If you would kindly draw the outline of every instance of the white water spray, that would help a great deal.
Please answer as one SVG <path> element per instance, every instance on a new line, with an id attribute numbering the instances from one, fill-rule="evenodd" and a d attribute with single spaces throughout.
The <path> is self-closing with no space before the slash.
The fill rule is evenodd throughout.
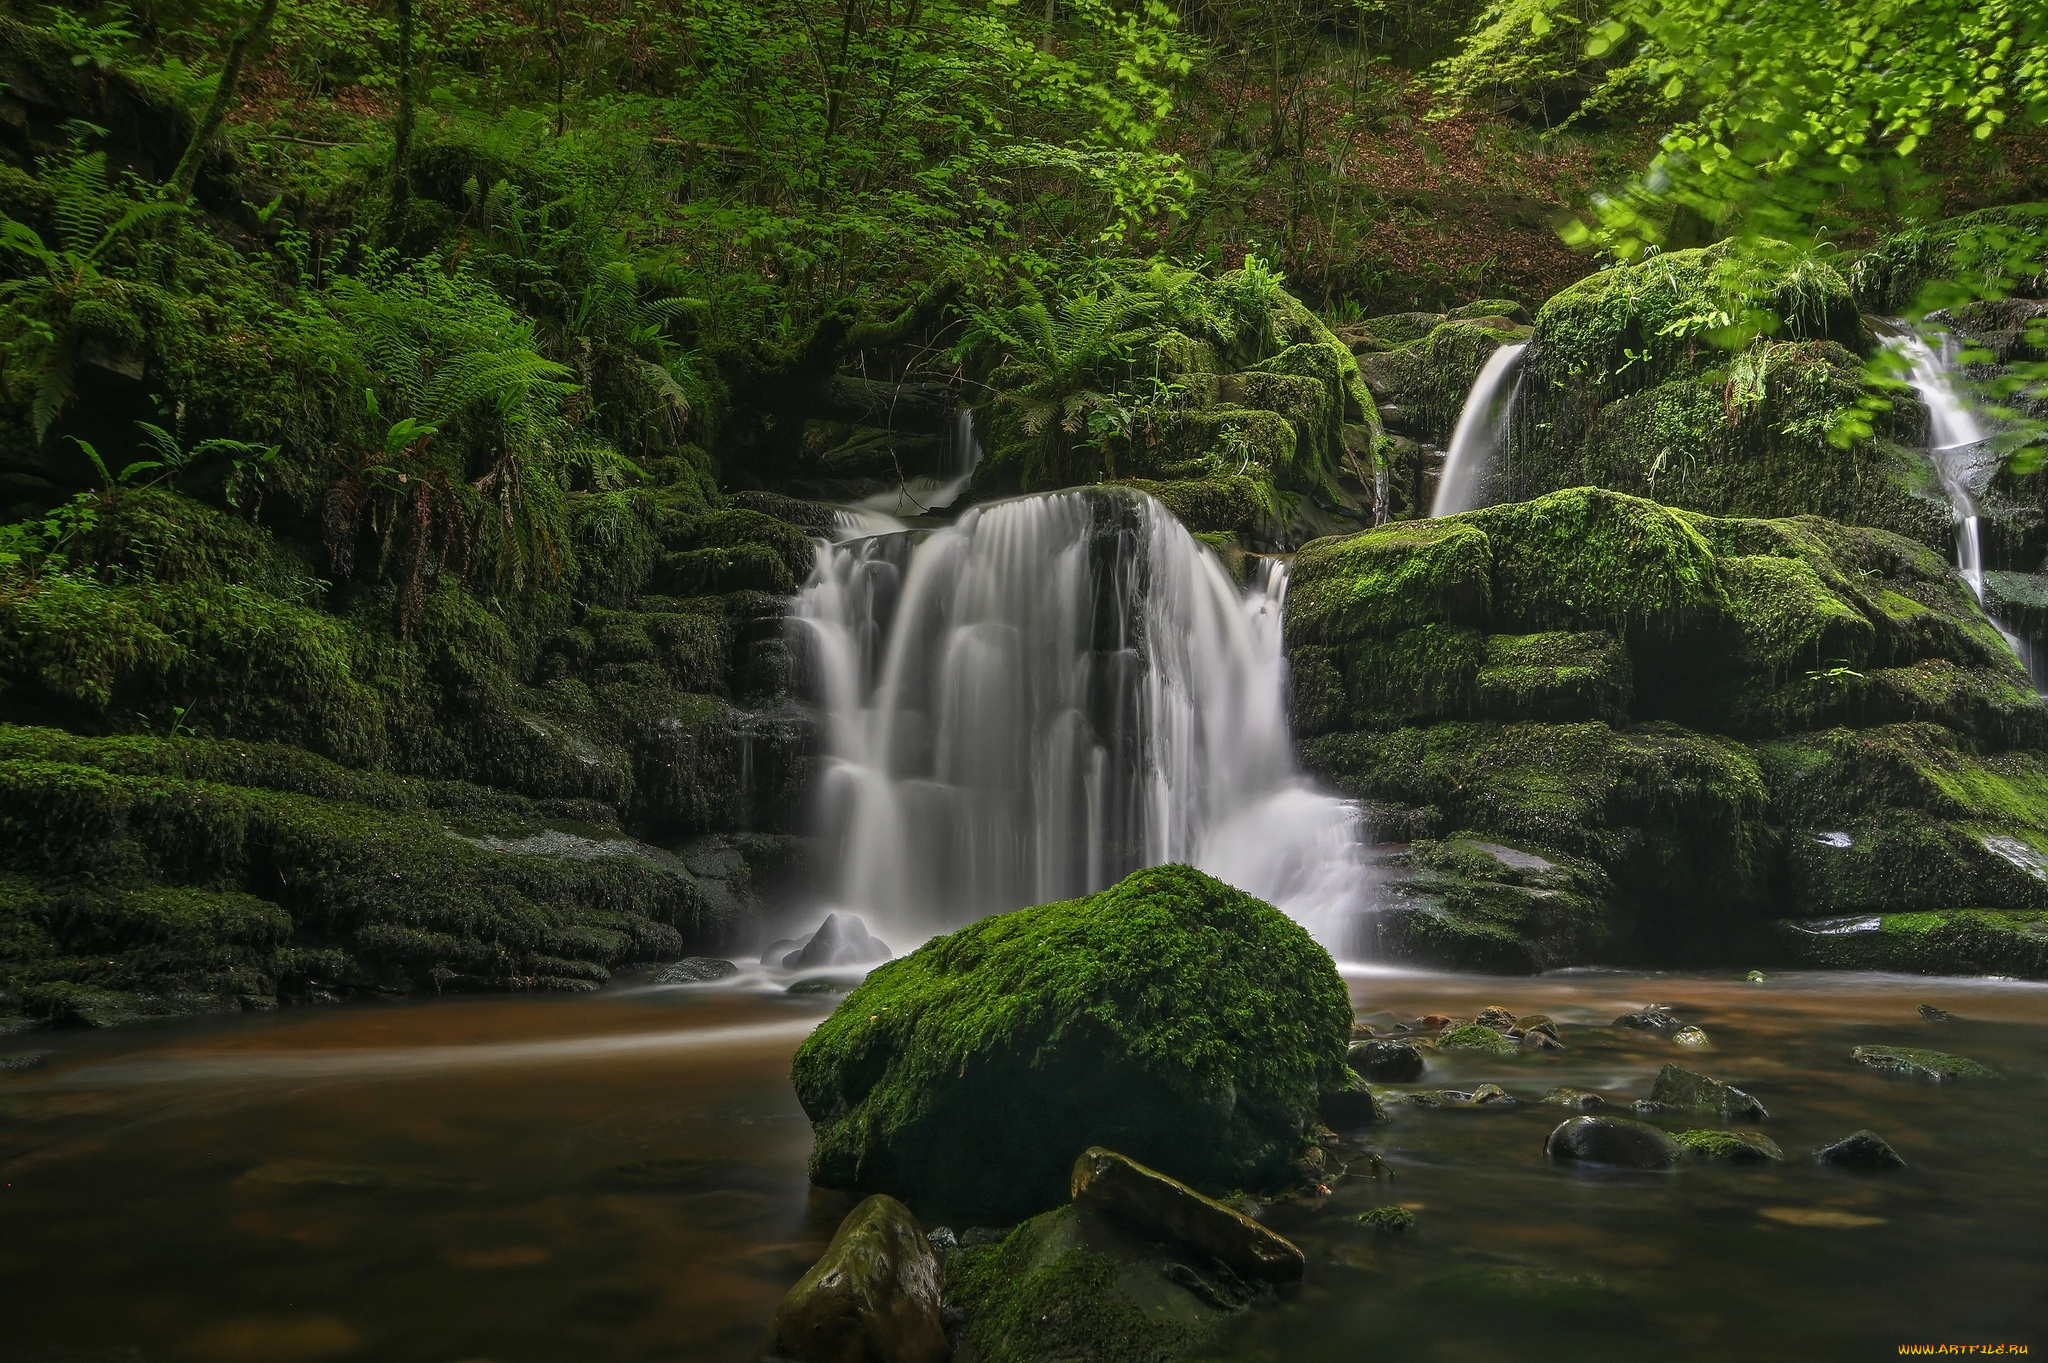
<path id="1" fill-rule="evenodd" d="M 1928 450 L 1958 522 L 1957 569 L 1981 605 L 1984 595 L 1984 569 L 1979 511 L 1968 483 L 1978 461 L 1975 457 L 1987 436 L 1979 421 L 1957 394 L 1952 378 L 1956 345 L 1953 337 L 1941 332 L 1933 345 L 1917 335 L 1901 334 L 1891 342 L 1910 365 L 1910 381 L 1929 411 L 1930 437 Z"/>
<path id="2" fill-rule="evenodd" d="M 1099 890 L 1143 865 L 1187 861 L 1281 907 L 1342 956 L 1366 894 L 1363 821 L 1356 807 L 1310 788 L 1291 757 L 1281 619 L 1286 569 L 1268 562 L 1247 594 L 1156 500 L 1127 490 L 1090 489 L 1026 497 L 968 511 L 954 527 L 821 544 L 793 624 L 812 665 L 827 723 L 821 818 L 836 873 L 829 907 L 856 914 L 898 950 L 984 915 Z"/>
<path id="3" fill-rule="evenodd" d="M 1475 509 L 1488 504 L 1489 481 L 1506 446 L 1508 422 L 1513 405 L 1514 387 L 1508 383 L 1511 375 L 1519 376 L 1519 362 L 1527 347 L 1526 343 L 1498 345 L 1478 374 L 1464 404 L 1450 444 L 1430 513 L 1433 518 Z"/>

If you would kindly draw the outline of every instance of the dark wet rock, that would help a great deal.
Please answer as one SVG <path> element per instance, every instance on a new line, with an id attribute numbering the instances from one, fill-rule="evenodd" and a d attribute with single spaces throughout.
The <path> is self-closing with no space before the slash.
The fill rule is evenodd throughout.
<path id="1" fill-rule="evenodd" d="M 767 1354 L 794 1363 L 940 1363 L 952 1353 L 941 1318 L 941 1266 L 908 1208 L 893 1198 L 878 1194 L 865 1199 L 845 1218 L 823 1256 L 785 1296 L 770 1325 Z"/>
<path id="2" fill-rule="evenodd" d="M 1381 1083 L 1411 1083 L 1422 1076 L 1425 1066 L 1423 1055 L 1417 1048 L 1404 1042 L 1389 1040 L 1370 1040 L 1352 1043 L 1347 1052 L 1347 1065 L 1363 1078 Z"/>
<path id="3" fill-rule="evenodd" d="M 1436 1040 L 1440 1050 L 1469 1050 L 1495 1054 L 1513 1054 L 1517 1049 L 1516 1044 L 1508 1040 L 1499 1030 L 1477 1023 L 1470 1023 L 1446 1032 Z"/>
<path id="4" fill-rule="evenodd" d="M 1605 1099 L 1599 1094 L 1575 1088 L 1559 1086 L 1547 1091 L 1542 1100 L 1543 1104 L 1583 1110 L 1606 1106 Z"/>
<path id="5" fill-rule="evenodd" d="M 1954 1015 L 1948 1011 L 1926 1004 L 1922 1004 L 1917 1007 L 1918 1016 L 1923 1020 L 1930 1022 L 1943 1022 L 1953 1020 Z"/>
<path id="6" fill-rule="evenodd" d="M 803 946 L 806 940 L 797 937 L 772 941 L 763 951 L 759 963 L 764 966 L 779 965 L 784 957 L 793 950 Z"/>
<path id="7" fill-rule="evenodd" d="M 22 1072 L 42 1067 L 48 1062 L 48 1054 L 41 1052 L 19 1052 L 17 1053 L 0 1054 L 0 1073 L 15 1072 Z"/>
<path id="8" fill-rule="evenodd" d="M 784 955 L 779 964 L 790 969 L 807 969 L 825 967 L 867 965 L 891 959 L 892 953 L 885 943 L 871 935 L 860 918 L 850 915 L 828 914 L 822 925 L 799 948 Z"/>
<path id="9" fill-rule="evenodd" d="M 1519 1033 L 1518 1043 L 1524 1051 L 1564 1050 L 1563 1043 L 1554 1036 L 1541 1030 L 1529 1030 Z"/>
<path id="10" fill-rule="evenodd" d="M 1355 1217 L 1355 1223 L 1381 1234 L 1400 1234 L 1411 1230 L 1416 1222 L 1415 1214 L 1407 1208 L 1396 1205 L 1389 1205 L 1371 1208 Z"/>
<path id="11" fill-rule="evenodd" d="M 1815 1156 L 1821 1163 L 1840 1168 L 1871 1171 L 1884 1171 L 1907 1168 L 1907 1163 L 1887 1141 L 1865 1128 L 1816 1151 Z"/>
<path id="12" fill-rule="evenodd" d="M 946 1297 L 958 1323 L 954 1332 L 959 1358 L 1010 1363 L 1086 1363 L 1093 1360 L 1166 1363 L 1194 1354 L 1219 1325 L 1256 1298 L 1261 1290 L 1209 1256 L 1182 1244 L 1150 1240 L 1099 1211 L 1072 1203 L 1030 1219 L 986 1244 L 968 1245 L 968 1236 L 946 1265 Z"/>
<path id="13" fill-rule="evenodd" d="M 1323 1094 L 1343 1084 L 1352 1005 L 1328 952 L 1278 910 L 1185 866 L 1141 870 L 1100 894 L 984 918 L 875 971 L 797 1050 L 791 1080 L 816 1133 L 810 1173 L 819 1186 L 892 1193 L 935 1221 L 1009 1223 L 1068 1200 L 1074 1158 L 1093 1145 L 1114 1149 L 1195 1186 L 1263 1190 L 1292 1185 L 1291 1165 Z"/>
<path id="14" fill-rule="evenodd" d="M 1365 1078 L 1352 1073 L 1342 1087 L 1325 1093 L 1319 1103 L 1319 1111 L 1325 1121 L 1338 1128 L 1355 1128 L 1383 1120 L 1386 1114 Z"/>
<path id="15" fill-rule="evenodd" d="M 1752 1131 L 1690 1130 L 1676 1134 L 1675 1138 L 1694 1158 L 1739 1163 L 1755 1163 L 1783 1160 L 1783 1153 L 1776 1143 L 1763 1133 Z"/>
<path id="16" fill-rule="evenodd" d="M 1684 1115 L 1687 1110 L 1671 1104 L 1655 1102 L 1649 1099 L 1638 1099 L 1629 1104 L 1631 1110 L 1643 1116 L 1675 1116 Z"/>
<path id="17" fill-rule="evenodd" d="M 1428 1108 L 1457 1107 L 1489 1107 L 1502 1108 L 1514 1106 L 1517 1101 L 1496 1084 L 1483 1084 L 1472 1090 L 1439 1089 L 1417 1091 L 1406 1095 L 1406 1100 L 1413 1106 Z"/>
<path id="18" fill-rule="evenodd" d="M 1688 1112 L 1706 1112 L 1728 1119 L 1766 1120 L 1769 1114 L 1760 1102 L 1746 1092 L 1717 1080 L 1667 1063 L 1658 1073 L 1649 1098 L 1653 1102 Z"/>
<path id="19" fill-rule="evenodd" d="M 1530 1014 L 1519 1019 L 1516 1026 L 1525 1033 L 1533 1031 L 1540 1032 L 1558 1040 L 1556 1024 L 1549 1016 L 1541 1014 Z"/>
<path id="20" fill-rule="evenodd" d="M 739 967 L 729 960 L 711 957 L 690 957 L 665 966 L 653 976 L 653 984 L 668 984 L 706 983 L 728 978 L 738 973 Z"/>
<path id="21" fill-rule="evenodd" d="M 1471 1102 L 1476 1105 L 1513 1105 L 1517 1101 L 1497 1084 L 1482 1084 L 1472 1092 Z"/>
<path id="22" fill-rule="evenodd" d="M 1073 1166 L 1072 1193 L 1076 1207 L 1098 1211 L 1138 1233 L 1187 1245 L 1212 1257 L 1247 1279 L 1270 1282 L 1295 1282 L 1303 1273 L 1304 1257 L 1299 1248 L 1236 1209 L 1209 1198 L 1166 1175 L 1112 1151 L 1095 1146 L 1084 1152 Z"/>
<path id="23" fill-rule="evenodd" d="M 792 994 L 820 994 L 824 995 L 850 993 L 856 982 L 842 977 L 821 976 L 804 978 L 790 984 L 785 992 Z"/>
<path id="24" fill-rule="evenodd" d="M 1583 1116 L 1567 1120 L 1551 1132 L 1545 1144 L 1546 1155 L 1556 1160 L 1644 1169 L 1668 1169 L 1685 1156 L 1686 1148 L 1665 1132 L 1644 1123 L 1625 1118 L 1605 1116 Z"/>
<path id="25" fill-rule="evenodd" d="M 1475 1019 L 1476 1024 L 1504 1031 L 1514 1028 L 1516 1024 L 1516 1016 L 1505 1007 L 1494 1005 L 1482 1009 Z"/>
<path id="26" fill-rule="evenodd" d="M 1673 1035 L 1672 1040 L 1678 1045 L 1701 1048 L 1710 1047 L 1711 1042 L 1704 1030 L 1696 1026 L 1686 1026 Z"/>
<path id="27" fill-rule="evenodd" d="M 1850 1053 L 1853 1062 L 1885 1074 L 1937 1083 L 1967 1080 L 1999 1080 L 2006 1077 L 1999 1072 L 1970 1059 L 1928 1049 L 1881 1046 L 1858 1046 Z"/>
<path id="28" fill-rule="evenodd" d="M 1638 1012 L 1617 1017 L 1611 1025 L 1618 1028 L 1657 1031 L 1677 1031 L 1686 1024 L 1673 1015 L 1669 1007 L 1665 1005 L 1653 1004 Z"/>

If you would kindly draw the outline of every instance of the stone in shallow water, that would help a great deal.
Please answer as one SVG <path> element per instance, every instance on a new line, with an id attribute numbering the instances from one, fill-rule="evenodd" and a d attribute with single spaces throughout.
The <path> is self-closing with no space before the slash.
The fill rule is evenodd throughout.
<path id="1" fill-rule="evenodd" d="M 1637 1030 L 1672 1031 L 1679 1029 L 1685 1025 L 1672 1014 L 1667 1005 L 1652 1004 L 1639 1012 L 1623 1015 L 1613 1020 L 1612 1026 Z"/>
<path id="2" fill-rule="evenodd" d="M 1503 1006 L 1493 1005 L 1481 1010 L 1475 1020 L 1476 1024 L 1500 1030 L 1508 1030 L 1516 1025 L 1515 1015 Z"/>
<path id="3" fill-rule="evenodd" d="M 1551 1159 L 1643 1169 L 1671 1168 L 1685 1155 L 1685 1147 L 1666 1133 L 1647 1124 L 1620 1117 L 1584 1116 L 1567 1120 L 1550 1133 L 1544 1150 Z"/>
<path id="4" fill-rule="evenodd" d="M 1437 1046 L 1443 1050 L 1471 1050 L 1503 1054 L 1512 1053 L 1518 1048 L 1497 1030 L 1478 1023 L 1471 1023 L 1447 1032 L 1438 1039 Z"/>
<path id="5" fill-rule="evenodd" d="M 1356 1223 L 1376 1232 L 1391 1234 L 1405 1233 L 1415 1225 L 1417 1219 L 1411 1210 L 1396 1204 L 1371 1208 L 1355 1217 Z"/>
<path id="6" fill-rule="evenodd" d="M 1384 1119 L 1385 1113 L 1364 1077 L 1352 1073 L 1343 1087 L 1324 1093 L 1319 1104 L 1320 1115 L 1333 1127 L 1346 1128 L 1368 1125 Z"/>
<path id="7" fill-rule="evenodd" d="M 952 1352 L 944 1333 L 939 1262 L 907 1207 L 887 1195 L 877 1194 L 860 1203 L 843 1221 L 826 1252 L 782 1300 L 770 1326 L 767 1354 L 793 1363 L 939 1363 Z"/>
<path id="8" fill-rule="evenodd" d="M 1382 1083 L 1407 1083 L 1420 1078 L 1424 1070 L 1424 1058 L 1418 1049 L 1403 1042 L 1387 1040 L 1369 1040 L 1352 1044 L 1347 1051 L 1347 1062 L 1352 1070 L 1367 1079 Z"/>
<path id="9" fill-rule="evenodd" d="M 850 993 L 854 987 L 854 982 L 847 979 L 826 976 L 803 978 L 790 984 L 784 992 L 792 994 L 835 994 Z"/>
<path id="10" fill-rule="evenodd" d="M 1605 1106 L 1605 1099 L 1599 1094 L 1574 1088 L 1559 1086 L 1547 1091 L 1542 1100 L 1543 1104 L 1583 1110 Z"/>
<path id="11" fill-rule="evenodd" d="M 785 968 L 798 969 L 870 964 L 891 959 L 892 953 L 885 943 L 869 934 L 861 918 L 850 915 L 828 914 L 820 928 L 799 948 L 783 956 L 781 963 Z"/>
<path id="12" fill-rule="evenodd" d="M 1102 1147 L 1091 1147 L 1075 1161 L 1072 1178 L 1072 1197 L 1078 1209 L 1098 1211 L 1140 1233 L 1177 1242 L 1205 1252 L 1248 1280 L 1276 1282 L 1296 1281 L 1302 1276 L 1305 1260 L 1300 1248 L 1233 1208 L 1209 1198 L 1149 1167 Z"/>
<path id="13" fill-rule="evenodd" d="M 1696 1158 L 1741 1163 L 1753 1163 L 1783 1160 L 1783 1153 L 1780 1147 L 1765 1134 L 1754 1131 L 1689 1130 L 1674 1137 Z"/>
<path id="14" fill-rule="evenodd" d="M 48 1054 L 40 1052 L 22 1052 L 20 1053 L 0 1054 L 0 1073 L 9 1072 L 22 1072 L 41 1067 L 48 1062 Z"/>
<path id="15" fill-rule="evenodd" d="M 663 967 L 654 977 L 655 984 L 681 984 L 710 982 L 731 977 L 738 973 L 738 966 L 729 960 L 707 957 L 689 957 Z"/>
<path id="16" fill-rule="evenodd" d="M 1759 1101 L 1740 1089 L 1703 1075 L 1666 1063 L 1656 1078 L 1650 1097 L 1652 1103 L 1683 1111 L 1711 1113 L 1727 1119 L 1767 1119 L 1769 1114 Z"/>
<path id="17" fill-rule="evenodd" d="M 1948 1011 L 1926 1004 L 1922 1004 L 1917 1007 L 1918 1016 L 1923 1020 L 1930 1022 L 1939 1022 L 1953 1020 L 1954 1015 Z"/>
<path id="18" fill-rule="evenodd" d="M 1818 1150 L 1815 1157 L 1822 1163 L 1841 1168 L 1874 1171 L 1905 1169 L 1908 1164 L 1883 1138 L 1865 1128 Z"/>
<path id="19" fill-rule="evenodd" d="M 1711 1043 L 1706 1033 L 1696 1026 L 1689 1026 L 1680 1030 L 1672 1039 L 1676 1044 L 1694 1047 L 1708 1047 Z"/>
<path id="20" fill-rule="evenodd" d="M 1939 1083 L 1973 1079 L 2004 1079 L 2002 1073 L 1969 1059 L 1936 1051 L 1917 1048 L 1877 1046 L 1858 1046 L 1852 1050 L 1851 1061 L 1882 1073 Z"/>

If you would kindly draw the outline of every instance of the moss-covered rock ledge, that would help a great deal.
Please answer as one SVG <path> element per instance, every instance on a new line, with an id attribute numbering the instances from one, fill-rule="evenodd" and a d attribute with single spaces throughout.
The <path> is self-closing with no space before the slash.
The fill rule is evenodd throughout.
<path id="1" fill-rule="evenodd" d="M 791 1077 L 816 1130 L 811 1177 L 824 1186 L 892 1194 L 924 1217 L 964 1224 L 1008 1224 L 1066 1201 L 1074 1159 L 1091 1145 L 1106 1145 L 1187 1182 L 1216 1191 L 1278 1184 L 1303 1145 L 1321 1094 L 1342 1086 L 1352 1007 L 1331 958 L 1301 927 L 1268 905 L 1182 865 L 1141 870 L 1100 894 L 988 917 L 877 969 L 798 1050 Z"/>
<path id="2" fill-rule="evenodd" d="M 1860 916 L 1996 910 L 1999 928 L 2048 908 L 2048 717 L 2021 667 L 1949 566 L 1925 546 L 1896 534 L 1805 517 L 1783 520 L 1717 519 L 1598 489 L 1574 489 L 1527 502 L 1309 544 L 1297 558 L 1288 607 L 1294 717 L 1308 766 L 1343 791 L 1368 800 L 1393 851 L 1392 910 L 1378 920 L 1379 948 L 1391 957 L 1500 970 L 1536 969 L 1589 960 L 1838 959 Z M 1945 944 L 1922 958 L 1906 947 L 1885 955 L 1890 968 L 2041 970 L 2005 945 L 1983 959 L 1966 947 L 1992 930 L 1934 933 L 1918 918 L 1916 940 Z M 1854 921 L 1798 931 L 1776 922 L 1847 917 Z"/>

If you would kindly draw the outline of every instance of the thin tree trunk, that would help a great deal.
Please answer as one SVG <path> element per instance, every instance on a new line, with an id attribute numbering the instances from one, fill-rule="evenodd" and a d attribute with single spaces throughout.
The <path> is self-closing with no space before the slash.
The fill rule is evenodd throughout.
<path id="1" fill-rule="evenodd" d="M 235 97 L 243 65 L 249 51 L 264 36 L 279 7 L 279 0 L 261 0 L 258 10 L 231 40 L 225 64 L 212 101 L 173 173 L 169 188 L 172 196 L 179 201 L 189 200 L 192 196 L 206 147 L 217 133 Z"/>

